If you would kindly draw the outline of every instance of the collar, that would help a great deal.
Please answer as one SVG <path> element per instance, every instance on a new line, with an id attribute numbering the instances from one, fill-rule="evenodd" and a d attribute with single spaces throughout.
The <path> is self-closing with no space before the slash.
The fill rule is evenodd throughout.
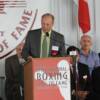
<path id="1" fill-rule="evenodd" d="M 43 37 L 45 35 L 45 31 L 44 33 L 42 29 L 41 32 Z M 51 35 L 51 31 L 52 33 L 51 29 L 48 33 L 49 33 L 49 38 Z"/>
<path id="2" fill-rule="evenodd" d="M 85 55 L 86 56 L 83 52 L 83 50 L 80 50 L 80 54 L 83 55 Z M 92 53 L 92 50 L 90 50 L 87 56 L 88 56 L 89 55 Z"/>

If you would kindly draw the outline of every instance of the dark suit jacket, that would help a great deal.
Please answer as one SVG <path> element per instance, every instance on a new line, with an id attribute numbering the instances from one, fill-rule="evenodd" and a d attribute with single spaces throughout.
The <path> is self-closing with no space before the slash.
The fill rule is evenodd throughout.
<path id="1" fill-rule="evenodd" d="M 89 71 L 89 67 L 85 64 L 79 62 L 78 65 L 79 76 L 79 80 L 80 90 L 86 91 L 90 91 L 92 87 L 91 86 L 91 80 Z M 87 75 L 87 79 L 85 81 L 84 77 L 86 77 Z"/>
<path id="2" fill-rule="evenodd" d="M 25 61 L 29 55 L 30 56 L 31 56 L 35 58 L 39 58 L 40 56 L 40 47 L 41 43 L 40 45 L 41 41 L 41 29 L 36 29 L 38 30 L 33 30 L 29 31 L 27 37 L 26 36 L 26 41 L 24 46 L 22 54 L 23 58 L 25 58 Z M 51 34 L 50 43 L 49 56 L 51 56 L 51 52 L 52 46 L 58 46 L 59 48 L 59 52 L 58 50 L 59 54 L 58 52 L 59 56 L 64 56 L 65 52 L 65 48 L 64 39 L 63 35 L 60 34 L 54 31 L 52 31 Z"/>
<path id="3" fill-rule="evenodd" d="M 93 88 L 89 95 L 88 96 L 86 100 L 100 100 L 100 66 L 99 66 L 93 70 L 92 73 L 91 77 L 92 79 L 92 88 Z"/>
<path id="4" fill-rule="evenodd" d="M 95 68 L 92 73 L 92 81 L 93 91 L 95 91 L 95 92 L 100 94 L 100 66 L 96 68 Z"/>
<path id="5" fill-rule="evenodd" d="M 79 62 L 78 63 L 78 77 L 77 75 L 78 79 L 78 84 L 80 92 L 81 91 L 90 91 L 91 89 L 91 81 L 90 77 L 89 70 L 88 66 Z M 74 73 L 71 72 L 71 88 L 72 92 L 74 90 L 76 90 L 76 86 L 75 81 L 76 78 Z M 75 94 L 73 95 L 72 93 L 72 99 L 70 100 L 76 100 Z M 87 78 L 85 81 L 84 76 L 87 76 Z M 73 65 L 73 67 L 74 67 L 74 66 Z M 79 100 L 79 99 L 78 98 L 78 100 Z"/>
<path id="6" fill-rule="evenodd" d="M 79 62 L 78 63 L 78 77 L 77 75 L 78 81 L 79 89 L 83 91 L 86 91 L 87 89 L 87 91 L 91 89 L 91 81 L 90 77 L 89 70 L 88 66 Z M 75 74 L 71 74 L 72 76 L 71 75 L 72 81 L 72 88 L 75 88 L 75 77 L 76 79 Z M 84 78 L 86 75 L 87 79 L 85 80 Z"/>
<path id="7" fill-rule="evenodd" d="M 7 100 L 22 100 L 21 97 L 22 99 L 20 92 L 20 86 L 24 87 L 23 86 L 23 67 L 24 66 L 20 65 L 17 55 L 14 55 L 10 57 L 5 60 L 5 69 L 6 79 L 5 88 L 6 96 Z"/>

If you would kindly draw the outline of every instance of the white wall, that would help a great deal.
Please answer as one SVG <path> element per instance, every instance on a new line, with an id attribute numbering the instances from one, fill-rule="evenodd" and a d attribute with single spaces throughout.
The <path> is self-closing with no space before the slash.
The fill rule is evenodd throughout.
<path id="1" fill-rule="evenodd" d="M 73 26 L 72 18 L 73 20 L 72 11 L 72 0 L 51 0 L 51 14 L 52 12 L 55 16 L 55 24 L 54 29 L 58 31 L 65 36 L 66 45 L 67 44 L 72 45 L 77 45 L 77 33 Z"/>
<path id="2" fill-rule="evenodd" d="M 35 22 L 34 29 L 36 28 L 40 28 L 41 22 L 40 24 L 41 20 L 41 15 L 46 12 L 50 12 L 50 1 L 52 0 L 34 0 L 34 4 L 33 7 L 34 11 L 36 9 L 38 9 L 38 12 L 37 17 Z"/>

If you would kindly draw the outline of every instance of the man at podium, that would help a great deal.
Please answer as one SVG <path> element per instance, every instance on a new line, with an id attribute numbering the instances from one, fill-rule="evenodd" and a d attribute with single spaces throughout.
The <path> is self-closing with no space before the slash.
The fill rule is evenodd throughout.
<path id="1" fill-rule="evenodd" d="M 64 56 L 65 52 L 65 47 L 64 36 L 60 34 L 52 29 L 54 24 L 54 16 L 52 14 L 48 13 L 47 13 L 43 15 L 42 14 L 41 23 L 41 28 L 39 29 L 29 31 L 27 37 L 26 36 L 26 41 L 23 49 L 22 56 L 25 60 L 29 59 L 30 58 L 41 58 L 53 56 Z"/>

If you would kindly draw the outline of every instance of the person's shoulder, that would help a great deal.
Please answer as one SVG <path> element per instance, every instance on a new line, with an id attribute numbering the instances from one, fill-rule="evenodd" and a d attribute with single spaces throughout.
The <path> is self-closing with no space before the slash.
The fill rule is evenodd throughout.
<path id="1" fill-rule="evenodd" d="M 64 35 L 54 30 L 52 31 L 56 36 L 63 37 L 64 37 Z"/>
<path id="2" fill-rule="evenodd" d="M 35 33 L 41 31 L 40 27 L 39 29 L 31 30 L 27 33 L 31 33 L 29 34 Z"/>
<path id="3" fill-rule="evenodd" d="M 95 68 L 94 68 L 92 72 L 92 77 L 95 73 L 95 75 L 99 75 L 100 77 L 100 66 L 99 66 Z"/>
<path id="4" fill-rule="evenodd" d="M 98 56 L 99 58 L 99 54 L 96 52 L 92 50 L 91 53 L 93 56 Z"/>
<path id="5" fill-rule="evenodd" d="M 31 37 L 32 36 L 36 34 L 41 32 L 41 31 L 40 27 L 39 29 L 31 30 L 29 30 L 27 36 Z"/>
<path id="6" fill-rule="evenodd" d="M 9 56 L 9 57 L 4 60 L 6 61 L 12 61 L 17 58 L 17 57 L 16 53 L 15 55 Z"/>
<path id="7" fill-rule="evenodd" d="M 78 66 L 82 68 L 82 67 L 86 68 L 84 67 L 88 68 L 88 65 L 84 64 L 85 63 L 78 62 Z"/>

